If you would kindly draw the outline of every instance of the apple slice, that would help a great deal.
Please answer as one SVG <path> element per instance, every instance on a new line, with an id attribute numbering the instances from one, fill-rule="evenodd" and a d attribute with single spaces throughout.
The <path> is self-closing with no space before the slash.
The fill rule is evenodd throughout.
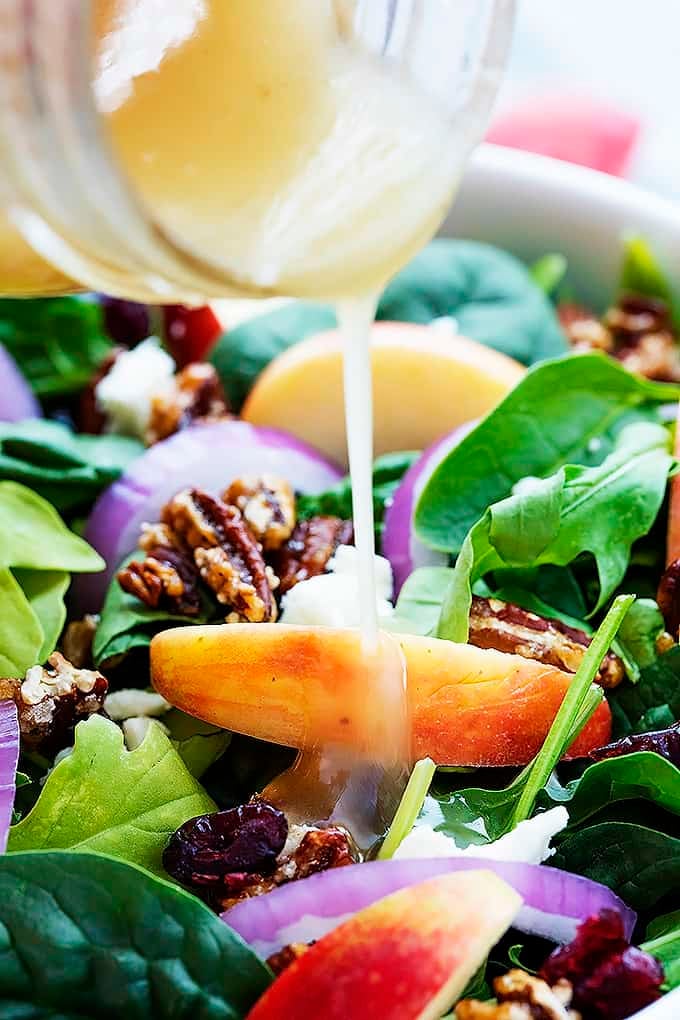
<path id="1" fill-rule="evenodd" d="M 219 726 L 276 743 L 308 750 L 322 742 L 359 743 L 359 734 L 373 734 L 372 741 L 383 741 L 387 725 L 381 700 L 365 697 L 370 682 L 357 631 L 320 627 L 305 627 L 276 623 L 184 627 L 165 630 L 153 639 L 151 647 L 152 681 L 157 690 L 175 706 L 196 717 Z M 437 639 L 402 634 L 393 636 L 399 642 L 406 661 L 408 694 L 415 758 L 430 757 L 439 765 L 466 766 L 513 766 L 527 764 L 539 750 L 573 677 L 556 668 L 520 656 Z M 572 756 L 582 755 L 610 740 L 612 715 L 604 701 L 569 751 Z"/>
<path id="2" fill-rule="evenodd" d="M 464 422 L 485 416 L 523 376 L 526 369 L 514 360 L 442 326 L 381 322 L 374 324 L 371 335 L 374 407 L 374 441 L 376 455 L 396 450 L 423 449 Z M 259 377 L 242 410 L 242 417 L 251 423 L 281 428 L 307 441 L 339 463 L 347 464 L 342 374 L 343 337 L 335 330 L 307 338 L 275 358 Z"/>
<path id="3" fill-rule="evenodd" d="M 317 1015 L 333 1020 L 437 1020 L 450 1008 L 518 912 L 522 898 L 506 883 L 491 872 L 481 870 L 442 876 L 402 889 L 371 905 L 318 941 L 274 982 L 248 1015 L 248 1020 L 304 1020 Z"/>

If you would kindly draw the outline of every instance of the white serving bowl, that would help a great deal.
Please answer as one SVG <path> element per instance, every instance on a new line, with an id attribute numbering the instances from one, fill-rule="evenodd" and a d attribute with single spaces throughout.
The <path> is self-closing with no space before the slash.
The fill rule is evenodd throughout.
<path id="1" fill-rule="evenodd" d="M 458 198 L 442 229 L 443 234 L 484 241 L 507 249 L 528 263 L 549 252 L 560 252 L 569 258 L 569 277 L 578 298 L 597 303 L 608 300 L 614 292 L 621 266 L 622 239 L 630 233 L 643 235 L 670 274 L 680 274 L 680 206 L 618 178 L 546 157 L 488 144 L 477 150 L 464 177 Z"/>

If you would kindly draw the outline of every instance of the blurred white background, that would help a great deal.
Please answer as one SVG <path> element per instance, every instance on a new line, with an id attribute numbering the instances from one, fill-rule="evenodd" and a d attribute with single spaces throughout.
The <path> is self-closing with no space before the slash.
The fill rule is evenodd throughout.
<path id="1" fill-rule="evenodd" d="M 626 175 L 645 185 L 680 199 L 680 0 L 519 0 L 520 13 L 509 73 L 498 103 L 501 113 L 514 103 L 555 94 L 589 98 L 610 103 L 641 121 L 641 132 Z"/>

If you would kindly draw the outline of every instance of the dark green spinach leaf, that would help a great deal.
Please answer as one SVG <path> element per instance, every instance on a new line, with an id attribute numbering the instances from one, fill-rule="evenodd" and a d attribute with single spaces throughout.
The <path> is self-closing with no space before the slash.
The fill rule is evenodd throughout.
<path id="1" fill-rule="evenodd" d="M 198 899 L 139 868 L 99 854 L 60 851 L 15 853 L 0 858 L 0 932 L 4 949 L 0 963 L 0 1012 L 5 1020 L 147 1020 L 150 1016 L 158 1020 L 241 1020 L 272 981 L 270 972 L 242 940 Z"/>
<path id="2" fill-rule="evenodd" d="M 619 634 L 619 640 L 627 657 L 635 662 L 638 668 L 638 679 L 640 669 L 650 666 L 657 659 L 656 640 L 665 628 L 663 617 L 656 602 L 651 599 L 638 599 L 625 619 Z"/>
<path id="3" fill-rule="evenodd" d="M 438 317 L 454 317 L 460 333 L 496 349 L 529 366 L 546 357 L 553 357 L 567 350 L 567 343 L 552 306 L 525 266 L 508 253 L 488 245 L 470 241 L 438 239 L 425 248 L 388 285 L 379 303 L 377 319 L 427 323 Z"/>
<path id="4" fill-rule="evenodd" d="M 430 547 L 458 554 L 468 532 L 490 506 L 509 496 L 517 482 L 527 477 L 543 479 L 568 464 L 599 465 L 612 450 L 615 438 L 625 422 L 653 419 L 655 406 L 680 398 L 680 386 L 652 382 L 632 375 L 611 359 L 598 354 L 570 355 L 535 367 L 491 413 L 451 451 L 433 473 L 416 507 L 415 526 L 419 537 Z"/>
<path id="5" fill-rule="evenodd" d="M 97 302 L 72 297 L 29 300 L 1 300 L 0 305 L 0 341 L 13 357 L 39 397 L 52 397 L 70 394 L 84 387 L 112 348 L 112 344 L 105 334 L 102 312 Z"/>
<path id="6" fill-rule="evenodd" d="M 642 670 L 639 682 L 635 685 L 626 682 L 609 694 L 609 701 L 613 716 L 614 734 L 617 739 L 631 734 L 656 730 L 670 726 L 680 719 L 680 647 L 675 647 Z"/>

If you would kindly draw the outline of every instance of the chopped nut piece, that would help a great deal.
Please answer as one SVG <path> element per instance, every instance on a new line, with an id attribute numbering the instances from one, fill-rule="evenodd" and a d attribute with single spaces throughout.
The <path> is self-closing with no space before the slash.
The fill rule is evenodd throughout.
<path id="1" fill-rule="evenodd" d="M 667 629 L 674 641 L 679 640 L 680 624 L 680 559 L 675 559 L 667 568 L 662 576 L 657 593 L 657 602 L 664 619 Z"/>
<path id="2" fill-rule="evenodd" d="M 118 580 L 122 589 L 152 608 L 164 608 L 178 615 L 195 616 L 200 613 L 201 603 L 198 588 L 198 570 L 189 551 L 185 549 L 169 528 L 161 524 L 144 526 L 140 544 L 147 557 L 142 561 L 133 561 L 118 574 Z"/>
<path id="3" fill-rule="evenodd" d="M 94 638 L 99 621 L 99 615 L 86 614 L 82 620 L 72 621 L 66 628 L 61 641 L 61 646 L 65 658 L 78 668 L 88 668 L 93 665 L 92 654 L 92 647 Z"/>
<path id="4" fill-rule="evenodd" d="M 12 698 L 17 706 L 23 749 L 50 756 L 72 743 L 73 730 L 77 722 L 101 710 L 108 686 L 106 679 L 99 672 L 76 668 L 56 651 L 49 658 L 49 670 L 39 666 L 30 667 L 23 681 L 11 678 L 0 678 L 0 699 Z"/>
<path id="5" fill-rule="evenodd" d="M 266 962 L 274 974 L 278 976 L 308 950 L 309 946 L 304 943 L 293 943 L 268 957 Z"/>
<path id="6" fill-rule="evenodd" d="M 571 673 L 575 673 L 591 640 L 586 633 L 556 620 L 549 620 L 512 604 L 496 599 L 489 599 L 473 596 L 470 618 L 470 644 L 483 648 L 492 648 L 505 652 L 516 654 L 552 665 Z M 623 664 L 618 656 L 610 652 L 604 657 L 595 681 L 607 690 L 621 684 L 625 674 Z"/>
<path id="7" fill-rule="evenodd" d="M 580 1014 L 570 1009 L 572 990 L 568 982 L 560 981 L 552 988 L 544 981 L 515 968 L 494 981 L 494 990 L 498 1004 L 481 1003 L 474 1000 L 464 1000 L 457 1005 L 455 1012 L 457 1020 L 580 1020 Z"/>
<path id="8" fill-rule="evenodd" d="M 176 374 L 171 387 L 157 394 L 152 397 L 150 420 L 146 435 L 147 445 L 152 445 L 197 421 L 213 422 L 228 417 L 229 411 L 224 393 L 219 377 L 211 364 L 196 362 L 189 365 Z"/>
<path id="9" fill-rule="evenodd" d="M 298 523 L 286 544 L 279 549 L 273 560 L 274 568 L 280 579 L 280 594 L 283 595 L 299 582 L 324 573 L 329 562 L 340 545 L 348 545 L 353 543 L 353 522 L 330 516 L 316 516 Z"/>
<path id="10" fill-rule="evenodd" d="M 182 491 L 168 503 L 162 513 L 163 522 L 191 548 L 202 579 L 216 593 L 219 602 L 230 607 L 229 621 L 270 622 L 276 620 L 277 608 L 272 592 L 273 588 L 259 546 L 236 506 L 228 506 L 199 489 Z"/>
<path id="11" fill-rule="evenodd" d="M 250 476 L 234 480 L 222 497 L 224 502 L 238 507 L 251 530 L 266 552 L 279 548 L 291 535 L 296 521 L 295 498 L 292 488 L 286 480 L 270 475 L 260 477 Z"/>

